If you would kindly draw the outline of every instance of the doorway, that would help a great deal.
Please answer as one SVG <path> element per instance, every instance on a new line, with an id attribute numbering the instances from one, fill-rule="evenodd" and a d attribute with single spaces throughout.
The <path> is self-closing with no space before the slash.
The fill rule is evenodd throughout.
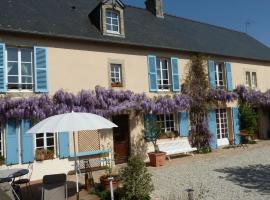
<path id="1" fill-rule="evenodd" d="M 126 163 L 130 154 L 130 144 L 129 146 L 130 141 L 129 122 L 129 116 L 127 115 L 117 115 L 112 118 L 113 123 L 114 123 L 118 126 L 117 128 L 113 128 L 113 132 L 114 150 L 114 155 L 115 163 L 117 164 Z"/>

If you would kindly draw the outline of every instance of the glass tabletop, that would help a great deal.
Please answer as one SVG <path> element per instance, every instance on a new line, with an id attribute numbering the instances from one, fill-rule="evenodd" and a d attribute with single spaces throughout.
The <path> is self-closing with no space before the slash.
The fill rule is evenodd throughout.
<path id="1" fill-rule="evenodd" d="M 0 170 L 0 179 L 10 178 L 14 178 L 18 177 L 23 176 L 29 173 L 29 170 L 27 169 L 18 168 L 16 169 L 8 169 Z"/>

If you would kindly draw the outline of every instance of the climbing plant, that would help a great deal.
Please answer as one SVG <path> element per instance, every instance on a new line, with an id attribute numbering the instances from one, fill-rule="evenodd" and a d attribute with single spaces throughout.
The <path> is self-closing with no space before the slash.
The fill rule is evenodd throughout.
<path id="1" fill-rule="evenodd" d="M 192 145 L 198 148 L 198 150 L 205 149 L 209 148 L 210 144 L 210 138 L 211 138 L 207 123 L 207 118 L 209 107 L 209 102 L 206 100 L 210 97 L 208 92 L 209 90 L 208 76 L 206 71 L 207 67 L 207 59 L 201 55 L 197 55 L 192 57 L 187 69 L 186 79 L 185 80 L 183 93 L 187 94 L 191 98 L 190 111 L 190 119 L 191 129 L 189 137 Z"/>

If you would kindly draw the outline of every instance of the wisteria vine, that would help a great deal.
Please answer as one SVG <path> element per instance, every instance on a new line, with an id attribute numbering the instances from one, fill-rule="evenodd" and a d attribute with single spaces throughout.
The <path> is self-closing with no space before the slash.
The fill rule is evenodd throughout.
<path id="1" fill-rule="evenodd" d="M 120 90 L 106 89 L 97 85 L 94 91 L 88 90 L 82 90 L 77 95 L 61 90 L 57 91 L 51 98 L 46 94 L 42 94 L 37 96 L 26 98 L 15 98 L 5 97 L 0 99 L 0 121 L 28 119 L 37 120 L 41 120 L 50 116 L 74 111 L 75 112 L 85 112 L 94 113 L 105 117 L 109 117 L 115 115 L 131 110 L 136 112 L 151 113 L 170 113 L 174 111 L 189 110 L 190 98 L 184 95 L 164 96 L 160 96 L 152 98 L 148 97 L 145 93 L 137 94 L 128 90 Z"/>
<path id="2" fill-rule="evenodd" d="M 51 98 L 46 94 L 42 94 L 27 98 L 14 98 L 6 97 L 0 98 L 0 121 L 4 122 L 11 119 L 14 120 L 28 119 L 37 120 L 41 120 L 50 116 L 74 111 L 75 112 L 85 112 L 94 113 L 108 118 L 109 116 L 117 115 L 130 110 L 134 111 L 137 113 L 171 113 L 177 111 L 189 110 L 192 99 L 186 95 L 176 94 L 173 96 L 156 96 L 152 98 L 148 97 L 145 93 L 135 93 L 129 90 L 120 90 L 106 89 L 97 85 L 95 90 L 82 90 L 77 95 L 61 90 L 57 91 Z M 233 102 L 239 100 L 243 101 L 253 106 L 260 107 L 270 107 L 270 90 L 263 92 L 255 90 L 252 90 L 240 84 L 233 92 L 228 92 L 224 90 L 219 90 L 209 89 L 206 101 L 211 102 Z"/>

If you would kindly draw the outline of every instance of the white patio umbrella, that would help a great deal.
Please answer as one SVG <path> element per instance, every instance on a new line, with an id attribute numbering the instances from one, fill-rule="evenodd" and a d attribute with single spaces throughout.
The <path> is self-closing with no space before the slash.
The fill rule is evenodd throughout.
<path id="1" fill-rule="evenodd" d="M 77 169 L 77 158 L 75 142 L 75 133 L 79 131 L 109 129 L 116 127 L 118 126 L 116 125 L 110 121 L 98 115 L 90 113 L 80 113 L 73 112 L 69 113 L 52 116 L 41 121 L 37 124 L 27 131 L 27 133 L 35 134 L 40 133 L 53 133 L 66 132 L 73 133 L 74 154 L 75 158 L 76 185 L 77 197 L 78 200 L 79 198 L 78 176 Z"/>

